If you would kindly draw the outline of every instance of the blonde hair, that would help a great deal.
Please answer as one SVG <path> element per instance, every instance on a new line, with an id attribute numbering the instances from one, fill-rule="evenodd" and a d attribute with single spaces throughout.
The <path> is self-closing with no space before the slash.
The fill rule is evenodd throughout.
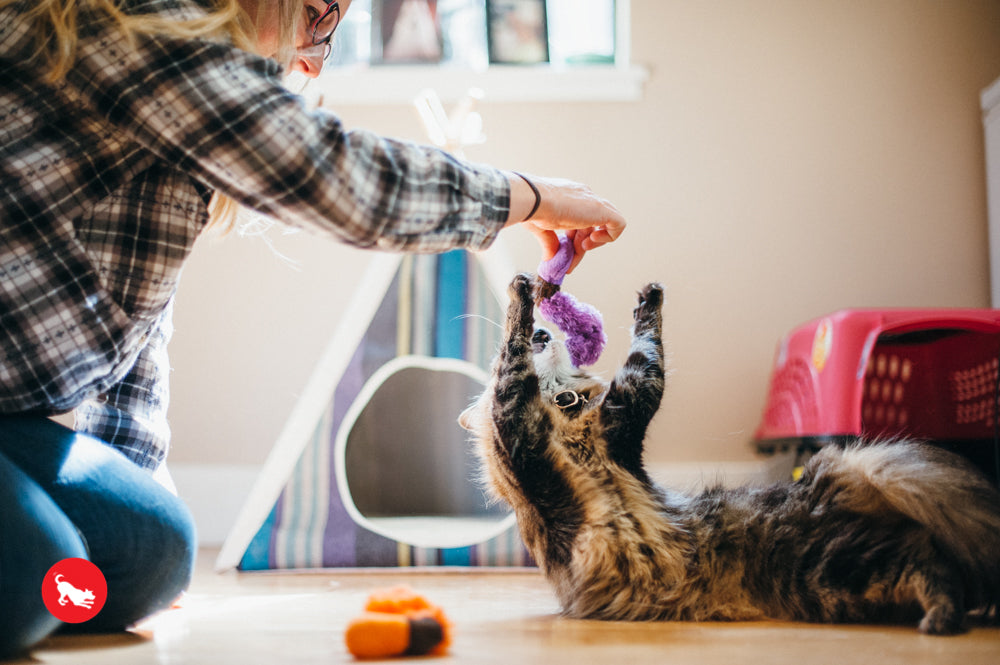
<path id="1" fill-rule="evenodd" d="M 152 14 L 131 15 L 122 9 L 125 0 L 34 0 L 22 15 L 30 24 L 36 47 L 31 61 L 38 63 L 45 73 L 44 79 L 52 84 L 63 80 L 76 61 L 78 41 L 77 19 L 81 9 L 95 11 L 105 15 L 122 33 L 134 47 L 136 35 L 165 35 L 182 38 L 205 38 L 231 41 L 237 48 L 259 54 L 256 26 L 269 8 L 277 6 L 279 30 L 277 60 L 284 64 L 290 63 L 295 47 L 296 20 L 302 11 L 301 0 L 256 0 L 256 16 L 251 17 L 237 0 L 211 0 L 212 11 L 196 18 L 179 20 Z M 225 233 L 235 226 L 239 204 L 230 197 L 216 191 L 209 205 L 209 227 Z M 14 3 L 20 0 L 0 0 L 0 10 Z"/>

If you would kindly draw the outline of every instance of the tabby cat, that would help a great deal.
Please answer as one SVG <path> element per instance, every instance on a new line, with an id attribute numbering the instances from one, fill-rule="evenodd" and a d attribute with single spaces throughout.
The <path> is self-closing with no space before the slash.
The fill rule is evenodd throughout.
<path id="1" fill-rule="evenodd" d="M 800 480 L 763 488 L 711 489 L 691 496 L 655 486 L 643 466 L 643 438 L 661 402 L 665 377 L 661 333 L 662 287 L 652 283 L 642 290 L 635 310 L 630 356 L 610 384 L 571 365 L 564 344 L 544 329 L 533 327 L 538 286 L 530 275 L 519 275 L 512 281 L 503 342 L 485 393 L 459 419 L 477 438 L 487 486 L 515 511 L 522 539 L 555 591 L 566 617 L 616 620 L 739 620 L 772 619 L 826 622 L 899 622 L 919 619 L 919 630 L 933 635 L 961 632 L 969 610 L 995 611 L 1000 595 L 1000 493 L 961 458 L 929 445 L 906 441 L 827 446 L 809 461 Z"/>

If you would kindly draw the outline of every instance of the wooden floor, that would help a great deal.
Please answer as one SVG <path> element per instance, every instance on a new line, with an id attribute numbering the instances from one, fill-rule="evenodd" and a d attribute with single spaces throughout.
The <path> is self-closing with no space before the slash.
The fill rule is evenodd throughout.
<path id="1" fill-rule="evenodd" d="M 701 624 L 679 623 L 631 624 L 565 620 L 558 617 L 556 601 L 540 576 L 533 572 L 361 572 L 281 574 L 216 574 L 211 571 L 214 553 L 203 553 L 194 583 L 179 608 L 166 611 L 140 624 L 131 633 L 109 636 L 55 636 L 20 663 L 61 663 L 76 665 L 210 665 L 322 665 L 354 661 L 343 645 L 343 631 L 350 618 L 359 612 L 370 589 L 406 583 L 446 609 L 455 626 L 455 640 L 449 655 L 433 661 L 514 665 L 608 665 L 654 663 L 713 665 L 762 664 L 917 664 L 1000 665 L 1000 628 L 978 626 L 962 636 L 943 638 L 922 636 L 912 627 L 830 626 L 784 623 Z"/>

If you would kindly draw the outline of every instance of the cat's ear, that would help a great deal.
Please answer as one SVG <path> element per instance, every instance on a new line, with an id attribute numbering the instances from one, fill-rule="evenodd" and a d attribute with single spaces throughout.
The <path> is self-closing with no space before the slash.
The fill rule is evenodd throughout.
<path id="1" fill-rule="evenodd" d="M 473 431 L 474 427 L 476 412 L 478 405 L 474 404 L 463 411 L 458 418 L 458 422 L 462 428 L 468 431 Z"/>

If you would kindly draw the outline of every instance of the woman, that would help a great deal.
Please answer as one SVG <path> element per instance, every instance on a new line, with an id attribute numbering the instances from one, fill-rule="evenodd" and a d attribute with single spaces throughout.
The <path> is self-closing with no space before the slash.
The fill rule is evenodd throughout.
<path id="1" fill-rule="evenodd" d="M 168 604 L 189 583 L 196 541 L 191 517 L 182 503 L 150 477 L 166 456 L 169 433 L 165 418 L 171 305 L 180 271 L 194 241 L 208 224 L 230 224 L 237 204 L 360 247 L 405 252 L 487 248 L 501 229 L 523 222 L 538 237 L 545 258 L 554 251 L 556 229 L 572 233 L 579 254 L 616 239 L 626 224 L 615 208 L 583 186 L 566 181 L 522 176 L 457 160 L 443 152 L 345 129 L 333 114 L 308 110 L 280 82 L 287 70 L 318 76 L 336 27 L 350 0 L 0 0 L 0 481 L 0 657 L 26 650 L 60 625 L 42 604 L 39 588 L 51 565 L 70 557 L 90 558 L 105 574 L 108 600 L 97 616 L 79 625 L 87 631 L 119 630 Z M 51 422 L 46 416 L 75 409 L 76 433 Z"/>

